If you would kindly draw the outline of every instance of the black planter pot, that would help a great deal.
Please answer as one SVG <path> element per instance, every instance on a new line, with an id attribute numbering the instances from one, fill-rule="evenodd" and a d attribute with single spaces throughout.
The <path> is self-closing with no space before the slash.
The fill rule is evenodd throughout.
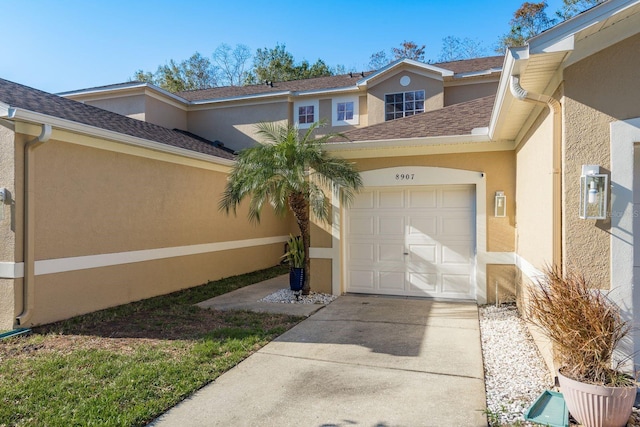
<path id="1" fill-rule="evenodd" d="M 291 290 L 296 292 L 301 290 L 303 286 L 305 277 L 305 272 L 304 268 L 291 268 L 289 276 L 290 288 Z"/>

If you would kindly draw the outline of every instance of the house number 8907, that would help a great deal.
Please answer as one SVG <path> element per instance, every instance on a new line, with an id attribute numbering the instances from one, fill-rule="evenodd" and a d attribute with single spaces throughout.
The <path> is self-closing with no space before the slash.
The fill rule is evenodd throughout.
<path id="1" fill-rule="evenodd" d="M 416 174 L 409 174 L 401 173 L 395 175 L 395 179 L 400 181 L 405 180 L 414 180 L 414 175 Z"/>

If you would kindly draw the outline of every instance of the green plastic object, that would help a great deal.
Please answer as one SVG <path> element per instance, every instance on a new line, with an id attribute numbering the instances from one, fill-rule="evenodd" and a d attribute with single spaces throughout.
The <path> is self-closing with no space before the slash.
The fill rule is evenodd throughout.
<path id="1" fill-rule="evenodd" d="M 524 415 L 525 420 L 539 424 L 552 427 L 569 427 L 569 413 L 562 393 L 545 390 L 527 410 Z"/>
<path id="2" fill-rule="evenodd" d="M 20 329 L 16 329 L 0 334 L 0 339 L 9 338 L 9 337 L 21 335 L 30 333 L 32 329 L 24 328 L 18 328 Z"/>

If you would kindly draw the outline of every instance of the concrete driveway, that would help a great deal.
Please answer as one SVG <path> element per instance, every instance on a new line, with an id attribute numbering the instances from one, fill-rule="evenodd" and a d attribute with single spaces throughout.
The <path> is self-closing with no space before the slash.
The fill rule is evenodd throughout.
<path id="1" fill-rule="evenodd" d="M 155 421 L 153 426 L 377 426 L 486 426 L 486 403 L 477 306 L 470 303 L 453 303 L 414 299 L 364 296 L 342 296 L 284 334 Z"/>

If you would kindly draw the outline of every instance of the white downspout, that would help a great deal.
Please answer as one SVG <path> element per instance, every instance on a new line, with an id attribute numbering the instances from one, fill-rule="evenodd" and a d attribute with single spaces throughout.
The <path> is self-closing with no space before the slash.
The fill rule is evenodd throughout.
<path id="1" fill-rule="evenodd" d="M 552 210 L 553 214 L 553 240 L 553 265 L 562 265 L 562 213 L 561 209 L 562 189 L 561 169 L 562 165 L 562 124 L 561 105 L 559 101 L 550 96 L 530 92 L 524 89 L 520 84 L 520 75 L 512 75 L 510 78 L 510 90 L 513 96 L 520 100 L 543 104 L 549 108 L 553 115 L 553 128 L 552 132 L 553 144 L 552 154 L 553 180 Z"/>
<path id="2" fill-rule="evenodd" d="M 18 326 L 23 325 L 32 317 L 34 303 L 35 251 L 34 244 L 35 214 L 33 207 L 34 198 L 33 183 L 33 172 L 31 167 L 33 162 L 33 150 L 50 139 L 52 131 L 51 125 L 47 124 L 42 124 L 42 130 L 40 135 L 36 138 L 25 143 L 24 148 L 24 201 L 23 246 L 24 256 L 23 299 L 23 312 L 16 317 L 16 323 Z"/>

